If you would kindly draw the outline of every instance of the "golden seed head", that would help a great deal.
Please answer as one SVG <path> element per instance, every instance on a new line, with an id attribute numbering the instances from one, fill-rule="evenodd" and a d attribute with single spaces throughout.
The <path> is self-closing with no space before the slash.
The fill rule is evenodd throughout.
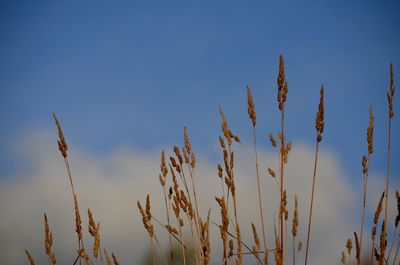
<path id="1" fill-rule="evenodd" d="M 386 230 L 386 220 L 383 220 L 382 225 L 380 240 L 380 250 L 381 256 L 380 254 L 379 264 L 381 265 L 385 264 L 385 255 L 384 255 L 386 250 L 387 244 L 386 235 L 387 237 Z"/>
<path id="2" fill-rule="evenodd" d="M 298 215 L 298 202 L 296 194 L 295 197 L 295 204 L 293 218 L 292 229 L 292 233 L 293 237 L 296 237 L 297 233 L 297 229 L 299 224 Z"/>
<path id="3" fill-rule="evenodd" d="M 179 149 L 177 146 L 174 146 L 173 148 L 174 152 L 178 159 L 181 166 L 183 163 L 183 159 Z"/>
<path id="4" fill-rule="evenodd" d="M 187 131 L 187 129 L 188 128 L 184 127 L 184 143 L 186 150 L 188 154 L 191 154 L 191 146 Z"/>
<path id="5" fill-rule="evenodd" d="M 324 89 L 323 85 L 321 85 L 320 94 L 320 101 L 318 110 L 316 116 L 316 123 L 315 127 L 317 131 L 317 140 L 320 141 L 322 140 L 322 134 L 324 130 Z"/>
<path id="6" fill-rule="evenodd" d="M 380 199 L 375 212 L 374 217 L 374 224 L 376 225 L 378 222 L 379 217 L 382 211 L 382 205 L 385 192 L 383 192 Z"/>
<path id="7" fill-rule="evenodd" d="M 257 231 L 255 226 L 253 222 L 251 223 L 253 235 L 254 241 L 258 249 L 260 249 L 260 239 L 259 239 Z"/>
<path id="8" fill-rule="evenodd" d="M 356 247 L 355 245 L 356 253 L 356 259 L 358 262 L 359 265 L 360 261 L 360 245 L 357 233 L 355 231 L 354 233 L 355 241 Z"/>
<path id="9" fill-rule="evenodd" d="M 224 139 L 220 136 L 219 135 L 219 140 L 221 148 L 224 149 L 226 148 Z"/>
<path id="10" fill-rule="evenodd" d="M 394 93 L 395 89 L 394 85 L 393 70 L 393 66 L 394 65 L 390 64 L 390 87 L 388 93 L 387 91 L 387 95 L 389 106 L 389 118 L 392 118 L 394 116 L 393 105 Z"/>
<path id="11" fill-rule="evenodd" d="M 349 238 L 348 240 L 347 238 L 346 247 L 348 251 L 349 256 L 351 253 L 351 251 L 353 247 L 352 240 Z"/>
<path id="12" fill-rule="evenodd" d="M 276 175 L 273 169 L 272 169 L 268 167 L 268 172 L 274 179 L 276 176 Z"/>
<path id="13" fill-rule="evenodd" d="M 35 265 L 34 259 L 33 258 L 27 249 L 26 251 L 25 249 L 25 252 L 27 256 L 30 263 L 30 265 Z"/>
<path id="14" fill-rule="evenodd" d="M 272 133 L 270 133 L 269 136 L 270 141 L 272 146 L 275 147 L 277 146 L 276 141 Z"/>
<path id="15" fill-rule="evenodd" d="M 151 215 L 151 210 L 150 199 L 149 194 L 147 194 L 146 199 L 146 213 L 148 220 L 151 220 L 152 214 Z"/>
<path id="16" fill-rule="evenodd" d="M 166 161 L 165 154 L 164 150 L 162 150 L 161 155 L 161 159 L 160 168 L 162 175 L 164 178 L 165 180 L 165 176 L 166 177 L 168 173 L 168 169 L 166 165 Z"/>
<path id="17" fill-rule="evenodd" d="M 284 104 L 287 98 L 288 86 L 285 77 L 284 66 L 284 62 L 282 54 L 281 56 L 280 54 L 279 71 L 278 77 L 277 79 L 278 89 L 277 98 L 279 105 L 279 109 L 282 111 L 284 107 Z"/>
<path id="18" fill-rule="evenodd" d="M 53 117 L 57 127 L 58 131 L 59 139 L 57 140 L 60 152 L 65 159 L 67 156 L 68 146 L 65 139 L 59 122 L 55 114 L 53 112 Z"/>
<path id="19" fill-rule="evenodd" d="M 250 87 L 248 86 L 247 85 L 247 89 L 248 107 L 248 114 L 250 119 L 251 119 L 253 126 L 256 126 L 256 116 L 254 104 L 253 99 L 251 93 Z"/>
<path id="20" fill-rule="evenodd" d="M 218 174 L 219 178 L 222 178 L 223 176 L 223 170 L 221 165 L 219 163 L 218 165 Z"/>
<path id="21" fill-rule="evenodd" d="M 370 107 L 369 110 L 369 125 L 367 131 L 367 135 L 368 149 L 368 153 L 371 154 L 373 153 L 373 125 L 374 119 L 372 107 Z"/>
<path id="22" fill-rule="evenodd" d="M 231 134 L 228 125 L 227 121 L 222 108 L 219 108 L 222 121 L 222 126 L 221 124 L 222 131 L 224 135 L 228 142 L 228 145 L 231 145 L 232 143 Z"/>

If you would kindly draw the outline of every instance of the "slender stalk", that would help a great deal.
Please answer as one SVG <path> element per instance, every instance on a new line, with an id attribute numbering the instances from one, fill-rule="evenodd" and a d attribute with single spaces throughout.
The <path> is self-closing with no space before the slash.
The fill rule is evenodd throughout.
<path id="1" fill-rule="evenodd" d="M 182 252 L 184 265 L 188 264 L 186 262 L 185 250 L 184 243 L 184 239 L 182 230 L 178 217 L 176 218 L 177 220 L 177 224 L 179 228 L 179 237 L 181 242 Z"/>
<path id="2" fill-rule="evenodd" d="M 391 138 L 391 124 L 392 119 L 390 118 L 389 117 L 388 135 L 388 142 L 387 157 L 387 161 L 386 180 L 385 199 L 384 222 L 385 221 L 387 224 L 387 216 L 388 202 L 389 184 L 390 166 L 390 156 Z"/>
<path id="3" fill-rule="evenodd" d="M 307 237 L 306 248 L 305 261 L 305 265 L 307 265 L 308 259 L 308 255 L 310 238 L 311 228 L 312 214 L 314 198 L 316 177 L 317 165 L 318 158 L 319 144 L 322 140 L 322 134 L 324 130 L 324 89 L 323 85 L 321 85 L 320 94 L 320 100 L 318 109 L 316 117 L 315 129 L 317 130 L 316 145 L 313 175 L 312 190 L 310 207 L 308 225 Z"/>
<path id="4" fill-rule="evenodd" d="M 305 261 L 305 265 L 307 265 L 308 259 L 308 255 L 310 238 L 311 228 L 312 214 L 314 197 L 315 189 L 316 171 L 317 167 L 317 163 L 319 146 L 319 141 L 316 141 L 316 148 L 314 164 L 313 180 L 312 187 L 311 201 L 309 215 L 308 226 L 307 235 L 306 248 Z"/>
<path id="5" fill-rule="evenodd" d="M 361 257 L 363 237 L 363 232 L 365 220 L 366 199 L 367 195 L 368 179 L 368 171 L 370 163 L 370 153 L 368 153 L 367 158 L 367 170 L 364 175 L 363 188 L 363 194 L 362 219 L 360 231 L 360 257 Z M 360 263 L 358 260 L 357 263 L 359 265 Z"/>
<path id="6" fill-rule="evenodd" d="M 264 264 L 268 264 L 268 255 L 266 239 L 266 235 L 264 221 L 263 210 L 261 196 L 260 182 L 259 171 L 258 155 L 257 148 L 256 128 L 254 125 L 253 128 L 254 148 L 256 164 L 257 186 L 259 204 L 260 216 L 263 236 L 264 256 Z"/>
<path id="7" fill-rule="evenodd" d="M 156 265 L 156 251 L 154 246 L 153 237 L 150 237 L 151 244 L 152 248 L 153 264 L 154 265 Z"/>
<path id="8" fill-rule="evenodd" d="M 285 146 L 284 129 L 284 107 L 281 112 L 281 145 L 280 172 L 280 212 L 279 216 L 280 220 L 280 231 L 281 257 L 282 265 L 284 265 L 284 237 L 283 230 L 284 224 L 283 207 L 283 201 L 284 181 L 284 150 Z"/>
<path id="9" fill-rule="evenodd" d="M 167 200 L 166 189 L 165 185 L 163 185 L 163 192 L 165 205 L 167 217 L 167 224 L 170 225 L 169 207 L 168 206 Z M 172 238 L 171 233 L 169 233 L 169 237 L 170 253 L 171 261 L 172 265 L 174 265 L 174 258 L 172 244 Z"/>
<path id="10" fill-rule="evenodd" d="M 293 250 L 293 265 L 297 264 L 296 263 L 296 251 L 295 251 L 296 249 L 295 244 L 296 246 L 295 242 L 296 244 L 296 238 L 294 235 L 293 240 L 293 246 L 292 244 Z"/>

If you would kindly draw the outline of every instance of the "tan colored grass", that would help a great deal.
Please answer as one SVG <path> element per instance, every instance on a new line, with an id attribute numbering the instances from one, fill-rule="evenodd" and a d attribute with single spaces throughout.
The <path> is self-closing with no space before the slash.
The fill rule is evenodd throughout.
<path id="1" fill-rule="evenodd" d="M 30 265 L 36 265 L 34 260 L 29 251 L 27 250 L 25 250 L 25 252 L 30 263 Z"/>
<path id="2" fill-rule="evenodd" d="M 264 265 L 268 264 L 268 255 L 266 235 L 264 219 L 262 200 L 260 179 L 259 168 L 258 155 L 257 148 L 256 125 L 256 115 L 255 108 L 250 88 L 251 87 L 247 86 L 248 111 L 249 118 L 252 121 L 253 129 L 254 151 L 255 159 L 256 174 L 257 182 L 257 188 L 258 200 L 260 216 L 260 222 L 262 229 L 263 242 L 264 256 L 263 262 Z"/>
<path id="3" fill-rule="evenodd" d="M 54 251 L 52 250 L 53 242 L 53 236 L 51 231 L 50 230 L 47 217 L 45 213 L 44 215 L 44 222 L 45 240 L 45 250 L 46 254 L 48 257 L 50 265 L 52 265 L 56 264 L 56 259 Z"/>
<path id="4" fill-rule="evenodd" d="M 308 226 L 307 235 L 306 250 L 305 257 L 305 265 L 307 265 L 308 259 L 309 247 L 311 228 L 312 218 L 313 204 L 314 200 L 315 186 L 317 167 L 318 156 L 319 144 L 321 142 L 322 138 L 322 134 L 324 130 L 324 89 L 323 85 L 321 85 L 320 94 L 320 100 L 318 110 L 316 116 L 315 126 L 317 134 L 316 141 L 316 149 L 315 153 L 314 166 L 312 183 L 312 187 L 311 200 L 309 210 Z"/>

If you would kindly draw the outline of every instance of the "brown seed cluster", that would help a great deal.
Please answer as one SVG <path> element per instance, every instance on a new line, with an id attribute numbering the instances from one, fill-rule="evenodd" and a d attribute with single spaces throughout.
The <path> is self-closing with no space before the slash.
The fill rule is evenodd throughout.
<path id="1" fill-rule="evenodd" d="M 224 197 L 222 196 L 221 198 L 215 197 L 215 198 L 218 203 L 220 207 L 221 215 L 221 221 L 220 232 L 223 245 L 223 259 L 226 260 L 227 256 L 226 249 L 227 251 L 228 237 L 228 231 L 229 225 L 228 210 L 225 201 Z"/>
<path id="2" fill-rule="evenodd" d="M 346 242 L 346 246 L 348 253 L 348 255 L 351 255 L 351 253 L 353 246 L 352 241 L 349 237 L 349 240 L 348 238 Z"/>
<path id="3" fill-rule="evenodd" d="M 277 100 L 279 104 L 279 110 L 283 111 L 285 102 L 286 102 L 288 90 L 288 85 L 286 80 L 285 77 L 284 62 L 283 57 L 284 56 L 280 55 L 279 68 L 279 72 L 277 80 L 278 88 Z"/>
<path id="4" fill-rule="evenodd" d="M 357 233 L 355 231 L 354 233 L 355 242 L 356 256 L 357 264 L 360 264 L 360 244 Z"/>
<path id="5" fill-rule="evenodd" d="M 56 260 L 54 252 L 52 249 L 53 241 L 53 237 L 52 233 L 49 228 L 48 221 L 46 214 L 44 214 L 44 221 L 45 239 L 45 246 L 46 254 L 49 258 L 50 265 L 52 265 L 56 264 Z"/>
<path id="6" fill-rule="evenodd" d="M 369 109 L 369 125 L 367 129 L 367 135 L 368 149 L 368 153 L 371 154 L 373 153 L 373 136 L 374 120 L 373 111 L 371 106 Z"/>
<path id="7" fill-rule="evenodd" d="M 387 235 L 386 230 L 386 221 L 384 220 L 383 219 L 382 226 L 380 240 L 380 244 L 379 265 L 384 265 L 385 263 L 385 253 L 387 245 L 387 241 L 386 239 Z"/>
<path id="8" fill-rule="evenodd" d="M 159 175 L 159 179 L 160 183 L 164 188 L 166 179 L 168 173 L 168 169 L 166 165 L 166 161 L 165 154 L 164 150 L 162 150 L 161 155 L 160 169 L 161 173 Z"/>
<path id="9" fill-rule="evenodd" d="M 30 263 L 30 265 L 36 265 L 34 260 L 29 251 L 27 250 L 25 250 L 25 252 Z"/>
<path id="10" fill-rule="evenodd" d="M 144 226 L 148 233 L 151 239 L 154 235 L 154 228 L 152 224 L 151 223 L 151 216 L 152 218 L 151 211 L 149 195 L 147 195 L 146 200 L 146 209 L 143 209 L 142 205 L 141 205 L 140 201 L 137 201 L 137 205 L 142 216 L 142 221 Z"/>
<path id="11" fill-rule="evenodd" d="M 206 222 L 202 222 L 200 219 L 200 226 L 201 230 L 200 237 L 200 242 L 203 258 L 203 264 L 206 265 L 209 263 L 210 259 L 211 252 L 210 243 L 209 227 L 210 219 L 210 210 L 209 213 L 207 217 L 207 221 Z"/>
<path id="12" fill-rule="evenodd" d="M 322 139 L 322 134 L 324 130 L 324 89 L 323 85 L 321 85 L 320 94 L 320 98 L 319 107 L 316 116 L 316 123 L 315 127 L 317 131 L 317 140 L 319 143 Z"/>
<path id="13" fill-rule="evenodd" d="M 271 174 L 271 177 L 275 178 L 276 176 L 276 174 L 274 170 L 268 167 L 268 172 L 270 176 Z"/>
<path id="14" fill-rule="evenodd" d="M 59 138 L 57 141 L 59 148 L 60 151 L 63 157 L 66 158 L 67 156 L 68 146 L 65 139 L 59 122 L 55 114 L 53 112 L 53 117 L 55 121 L 58 131 Z"/>
<path id="15" fill-rule="evenodd" d="M 362 168 L 363 174 L 367 174 L 368 172 L 367 161 L 367 157 L 364 155 L 362 158 Z"/>
<path id="16" fill-rule="evenodd" d="M 100 223 L 97 223 L 95 222 L 91 211 L 88 208 L 88 217 L 89 223 L 88 228 L 89 226 L 89 232 L 92 237 L 94 237 L 93 254 L 96 260 L 99 254 L 100 244 Z"/>
<path id="17" fill-rule="evenodd" d="M 275 147 L 277 146 L 276 140 L 273 135 L 274 134 L 270 133 L 269 136 L 270 141 L 272 146 Z"/>
<path id="18" fill-rule="evenodd" d="M 251 120 L 254 128 L 256 125 L 256 116 L 254 104 L 250 88 L 251 87 L 247 86 L 247 90 L 248 106 L 248 115 Z"/>
<path id="19" fill-rule="evenodd" d="M 293 237 L 296 237 L 297 233 L 297 230 L 299 225 L 298 208 L 298 202 L 296 194 L 295 197 L 295 206 L 293 216 L 292 229 L 292 233 Z"/>
<path id="20" fill-rule="evenodd" d="M 260 240 L 255 226 L 253 222 L 251 224 L 253 234 L 254 244 L 252 248 L 255 255 L 258 257 L 258 253 L 260 250 Z"/>
<path id="21" fill-rule="evenodd" d="M 389 105 L 389 118 L 392 118 L 394 115 L 393 106 L 393 102 L 395 89 L 394 85 L 393 70 L 393 66 L 394 65 L 390 64 L 390 87 L 388 92 L 387 90 L 387 97 Z"/>

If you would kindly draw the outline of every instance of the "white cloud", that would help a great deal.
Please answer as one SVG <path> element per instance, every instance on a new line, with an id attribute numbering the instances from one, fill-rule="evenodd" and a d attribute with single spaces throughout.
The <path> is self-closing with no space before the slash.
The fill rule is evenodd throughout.
<path id="1" fill-rule="evenodd" d="M 1 182 L 0 191 L 0 210 L 2 214 L 0 221 L 0 259 L 2 264 L 19 264 L 26 263 L 23 249 L 29 249 L 38 263 L 45 260 L 43 241 L 43 213 L 46 212 L 54 235 L 54 248 L 59 264 L 72 263 L 76 246 L 76 237 L 74 233 L 74 215 L 69 184 L 62 159 L 56 147 L 54 137 L 46 133 L 35 133 L 27 136 L 19 147 L 24 153 L 24 159 L 33 162 L 32 171 Z M 158 181 L 159 161 L 159 153 L 145 153 L 127 148 L 116 150 L 108 155 L 100 156 L 86 152 L 71 144 L 70 158 L 85 231 L 87 227 L 86 208 L 92 209 L 96 220 L 101 221 L 102 246 L 115 251 L 122 264 L 137 263 L 142 257 L 143 250 L 148 247 L 148 239 L 143 227 L 136 206 L 137 199 L 143 200 L 148 192 L 151 196 L 153 214 L 163 220 L 165 208 L 160 186 Z M 341 170 L 341 166 L 334 153 L 322 147 L 319 158 L 315 206 L 313 217 L 310 264 L 337 264 L 346 237 L 351 236 L 354 229 L 354 210 L 358 211 L 359 199 Z M 310 198 L 314 147 L 297 142 L 289 156 L 286 179 L 290 212 L 295 193 L 299 196 L 300 218 L 300 237 L 305 244 L 307 215 Z M 236 169 L 239 217 L 245 239 L 251 244 L 250 222 L 259 220 L 254 166 L 244 151 L 238 150 Z M 220 183 L 216 171 L 217 161 L 209 161 L 198 154 L 197 184 L 201 215 L 205 216 L 209 206 L 212 206 L 212 220 L 220 222 L 219 210 L 213 197 L 221 193 Z M 261 175 L 265 207 L 265 216 L 270 246 L 272 242 L 273 220 L 278 196 L 276 183 L 266 172 L 267 165 L 276 169 L 277 158 L 276 154 L 260 152 Z M 92 240 L 86 234 L 85 241 L 89 250 Z M 213 249 L 218 249 L 220 241 L 212 241 Z M 214 262 L 219 258 L 219 253 L 215 253 Z M 287 226 L 290 232 L 292 216 Z M 220 234 L 214 227 L 215 238 Z M 156 226 L 158 233 L 163 232 Z"/>

